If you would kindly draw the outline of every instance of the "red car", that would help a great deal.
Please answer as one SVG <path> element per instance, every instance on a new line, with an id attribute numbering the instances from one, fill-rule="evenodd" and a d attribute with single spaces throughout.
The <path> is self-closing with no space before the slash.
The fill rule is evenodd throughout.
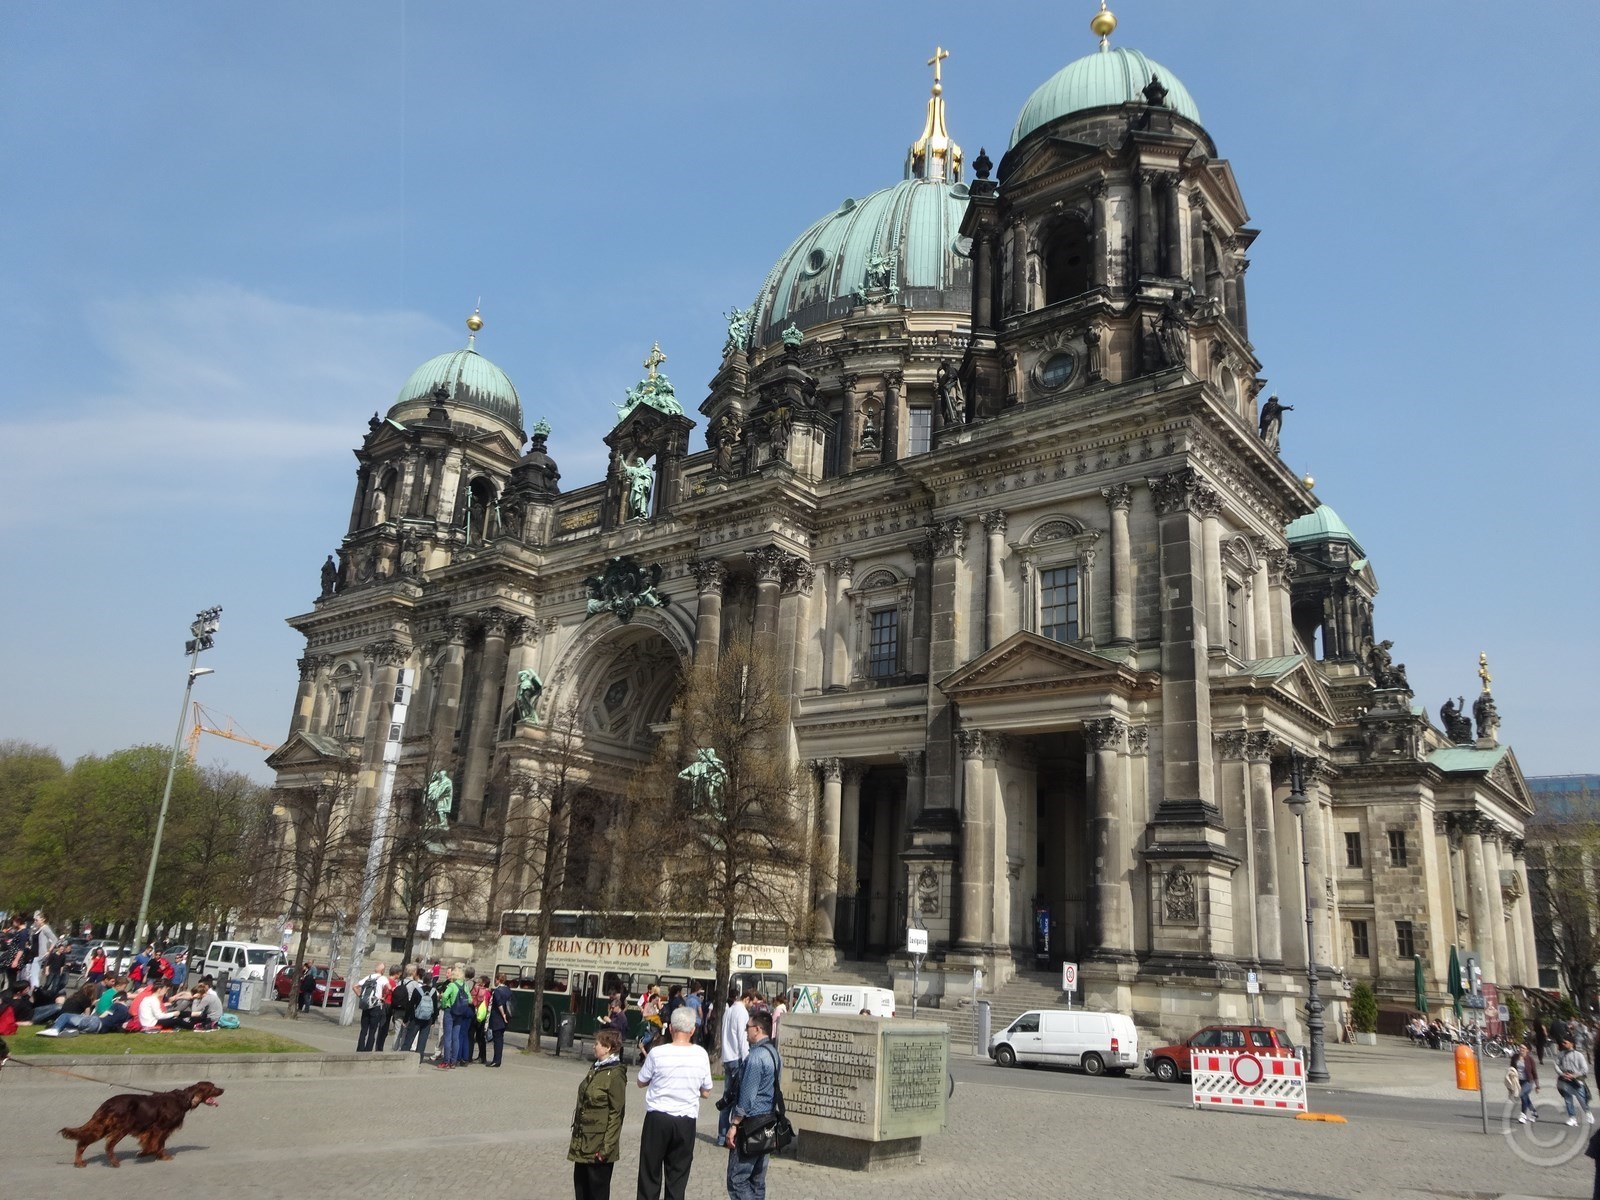
<path id="1" fill-rule="evenodd" d="M 329 1005 L 341 1005 L 344 999 L 345 979 L 335 977 L 333 981 L 331 993 L 327 993 L 328 967 L 315 965 L 312 969 L 315 984 L 311 999 L 313 1005 L 322 1006 L 326 992 Z M 273 982 L 274 995 L 277 1000 L 287 1000 L 298 994 L 297 980 L 291 967 L 283 967 L 278 970 Z"/>
<path id="2" fill-rule="evenodd" d="M 1249 1050 L 1264 1055 L 1293 1056 L 1296 1050 L 1285 1030 L 1265 1026 L 1220 1024 L 1206 1027 L 1182 1043 L 1148 1049 L 1143 1057 L 1144 1068 L 1163 1082 L 1175 1082 L 1191 1073 L 1191 1049 Z"/>

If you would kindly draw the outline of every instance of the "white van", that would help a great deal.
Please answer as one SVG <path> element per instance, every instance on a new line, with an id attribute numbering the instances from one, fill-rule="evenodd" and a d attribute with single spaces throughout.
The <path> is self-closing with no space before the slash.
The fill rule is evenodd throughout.
<path id="1" fill-rule="evenodd" d="M 800 984 L 791 989 L 791 1011 L 797 1013 L 815 1013 L 859 1015 L 865 1010 L 868 1015 L 884 1018 L 893 1018 L 897 1012 L 893 990 L 887 988 L 844 985 L 828 985 Z"/>
<path id="2" fill-rule="evenodd" d="M 270 985 L 280 967 L 287 964 L 287 956 L 279 946 L 241 942 L 219 941 L 211 943 L 206 952 L 200 973 L 217 977 L 225 970 L 233 980 L 248 978 L 262 979 Z"/>
<path id="3" fill-rule="evenodd" d="M 1042 1010 L 1023 1013 L 1006 1028 L 992 1035 L 988 1053 L 999 1065 L 1009 1067 L 1023 1061 L 1082 1068 L 1088 1075 L 1123 1074 L 1139 1063 L 1137 1030 L 1131 1018 L 1123 1014 L 1078 1010 Z"/>

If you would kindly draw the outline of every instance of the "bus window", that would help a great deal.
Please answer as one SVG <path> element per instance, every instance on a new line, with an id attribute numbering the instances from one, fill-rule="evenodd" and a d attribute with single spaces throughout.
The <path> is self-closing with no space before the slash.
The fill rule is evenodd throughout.
<path id="1" fill-rule="evenodd" d="M 558 912 L 551 914 L 551 936 L 570 937 L 579 936 L 579 914 Z"/>
<path id="2" fill-rule="evenodd" d="M 602 988 L 608 999 L 612 994 L 619 993 L 626 999 L 633 994 L 633 977 L 628 974 L 608 971 L 604 973 L 602 980 Z"/>
<path id="3" fill-rule="evenodd" d="M 547 967 L 545 977 L 545 991 L 565 993 L 568 989 L 568 974 L 567 970 L 560 968 Z"/>

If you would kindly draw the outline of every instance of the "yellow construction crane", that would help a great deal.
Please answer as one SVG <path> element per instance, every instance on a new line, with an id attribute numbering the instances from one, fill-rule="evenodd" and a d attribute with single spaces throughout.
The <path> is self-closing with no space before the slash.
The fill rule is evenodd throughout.
<path id="1" fill-rule="evenodd" d="M 225 715 L 226 727 L 220 726 L 217 720 L 198 702 L 193 702 L 193 723 L 187 739 L 187 751 L 190 759 L 196 762 L 200 735 L 206 733 L 254 746 L 269 752 L 275 750 L 277 746 L 254 739 L 238 729 L 233 719 Z"/>

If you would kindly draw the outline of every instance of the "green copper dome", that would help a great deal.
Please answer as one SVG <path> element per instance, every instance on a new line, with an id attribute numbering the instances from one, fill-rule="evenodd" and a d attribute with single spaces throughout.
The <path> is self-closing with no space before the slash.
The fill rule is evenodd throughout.
<path id="1" fill-rule="evenodd" d="M 1325 504 L 1321 504 L 1311 513 L 1300 517 L 1288 524 L 1285 531 L 1287 541 L 1292 545 L 1332 540 L 1348 542 L 1358 555 L 1364 556 L 1364 551 L 1352 532 L 1333 509 Z"/>
<path id="2" fill-rule="evenodd" d="M 470 347 L 435 356 L 417 368 L 402 387 L 390 416 L 396 419 L 422 416 L 433 402 L 435 388 L 443 386 L 446 393 L 444 400 L 448 406 L 463 407 L 496 418 L 520 433 L 523 429 L 523 415 L 517 391 L 505 372 Z"/>
<path id="3" fill-rule="evenodd" d="M 1098 108 L 1117 107 L 1129 102 L 1145 103 L 1143 91 L 1154 75 L 1167 90 L 1165 105 L 1196 124 L 1202 124 L 1197 106 L 1177 75 L 1135 50 L 1120 47 L 1092 53 L 1067 65 L 1034 91 L 1022 109 L 1008 143 L 1013 147 L 1034 131 L 1064 116 Z"/>
<path id="4" fill-rule="evenodd" d="M 943 179 L 910 178 L 858 200 L 848 200 L 809 227 L 772 267 L 756 299 L 751 327 L 757 347 L 779 341 L 783 328 L 792 322 L 802 330 L 839 317 L 860 303 L 859 295 L 868 287 L 893 289 L 892 302 L 914 308 L 971 314 L 971 265 L 964 246 L 958 246 L 960 224 L 969 199 L 966 185 Z"/>

